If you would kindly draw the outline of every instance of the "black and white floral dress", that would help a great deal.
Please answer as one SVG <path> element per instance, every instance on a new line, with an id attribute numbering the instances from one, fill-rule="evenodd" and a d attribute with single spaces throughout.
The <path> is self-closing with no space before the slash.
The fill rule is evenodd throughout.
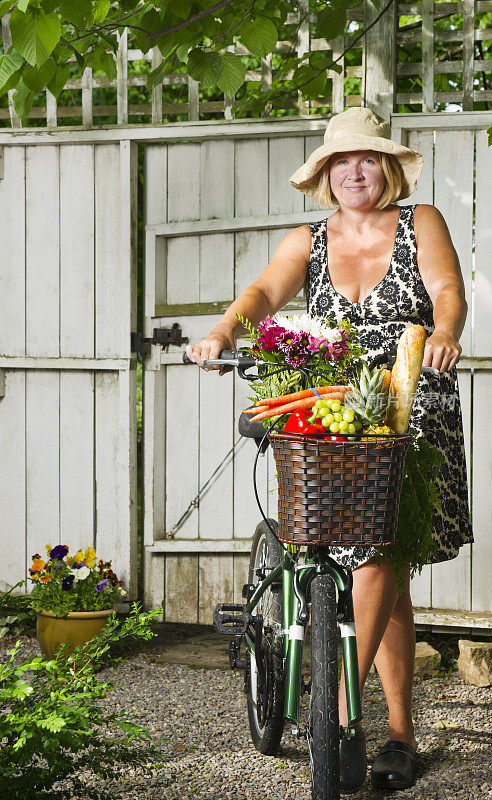
<path id="1" fill-rule="evenodd" d="M 327 261 L 326 219 L 310 224 L 312 242 L 306 287 L 308 313 L 312 316 L 336 319 L 348 318 L 361 331 L 360 342 L 367 350 L 368 360 L 383 352 L 394 351 L 404 329 L 410 324 L 422 324 L 428 336 L 434 332 L 433 305 L 423 283 L 417 263 L 417 248 L 413 225 L 415 205 L 401 207 L 392 258 L 387 274 L 362 302 L 353 303 L 334 289 L 329 276 Z M 473 540 L 468 501 L 467 476 L 461 410 L 456 367 L 437 376 L 427 373 L 421 374 L 410 422 L 411 427 L 440 449 L 446 460 L 437 479 L 442 509 L 435 510 L 433 536 L 437 543 L 431 563 L 449 560 L 457 556 L 461 546 Z M 376 553 L 373 547 L 329 547 L 331 555 L 344 566 L 355 569 Z"/>

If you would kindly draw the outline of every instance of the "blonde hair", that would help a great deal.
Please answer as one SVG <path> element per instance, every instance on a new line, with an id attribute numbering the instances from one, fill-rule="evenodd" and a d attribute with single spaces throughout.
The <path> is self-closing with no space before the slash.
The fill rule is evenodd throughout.
<path id="1" fill-rule="evenodd" d="M 379 152 L 378 154 L 385 178 L 385 188 L 375 208 L 382 209 L 399 199 L 404 183 L 403 172 L 398 159 L 390 154 Z M 329 178 L 329 157 L 319 171 L 304 185 L 303 190 L 306 195 L 312 196 L 321 207 L 334 208 L 338 206 L 338 202 L 332 193 Z"/>

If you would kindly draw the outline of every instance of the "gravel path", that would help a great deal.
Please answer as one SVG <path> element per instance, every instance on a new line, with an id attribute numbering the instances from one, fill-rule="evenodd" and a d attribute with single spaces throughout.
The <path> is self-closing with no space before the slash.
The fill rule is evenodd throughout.
<path id="1" fill-rule="evenodd" d="M 276 757 L 262 756 L 253 749 L 249 738 L 242 673 L 220 670 L 199 669 L 156 662 L 163 649 L 149 643 L 144 651 L 131 655 L 114 668 L 107 668 L 99 673 L 101 679 L 114 681 L 116 689 L 103 701 L 108 708 L 125 708 L 159 740 L 159 758 L 154 765 L 135 769 L 123 765 L 113 781 L 106 781 L 107 797 L 123 800 L 272 800 L 310 800 L 308 755 L 305 741 L 294 737 L 287 726 L 281 749 Z M 416 783 L 409 790 L 384 793 L 371 789 L 369 773 L 363 789 L 352 797 L 356 800 L 390 797 L 417 800 L 485 800 L 492 797 L 490 778 L 492 723 L 490 690 L 467 685 L 455 672 L 443 677 L 414 682 L 414 714 L 419 751 Z M 385 699 L 377 674 L 371 674 L 367 681 L 364 706 L 369 765 L 387 737 Z M 22 658 L 39 652 L 36 640 L 24 638 L 20 654 Z M 89 784 L 97 779 L 87 776 Z"/>

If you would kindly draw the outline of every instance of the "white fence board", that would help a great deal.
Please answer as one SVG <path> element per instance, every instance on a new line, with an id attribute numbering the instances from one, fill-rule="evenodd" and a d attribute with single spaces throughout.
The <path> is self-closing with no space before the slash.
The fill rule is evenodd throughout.
<path id="1" fill-rule="evenodd" d="M 26 296 L 25 300 L 26 314 L 26 355 L 35 356 L 60 356 L 59 325 L 60 271 L 59 192 L 59 147 L 49 146 L 26 147 Z"/>
<path id="2" fill-rule="evenodd" d="M 0 234 L 3 256 L 0 274 L 0 347 L 2 354 L 17 356 L 25 354 L 26 339 L 25 326 L 25 224 L 25 147 L 11 148 L 6 147 L 4 151 L 4 174 L 0 182 Z"/>
<path id="3" fill-rule="evenodd" d="M 94 373 L 81 371 L 60 372 L 60 503 L 60 541 L 69 546 L 71 555 L 80 547 L 94 546 L 94 483 L 93 479 L 94 439 L 93 423 L 94 413 Z"/>
<path id="4" fill-rule="evenodd" d="M 6 591 L 19 581 L 25 579 L 26 563 L 31 564 L 30 557 L 40 551 L 26 549 L 26 402 L 26 388 L 25 384 L 26 374 L 25 370 L 10 370 L 6 376 L 5 396 L 0 400 L 0 451 L 2 455 L 0 459 L 0 484 L 2 488 L 2 499 L 0 505 L 0 510 L 2 529 L 2 559 L 0 559 L 0 591 Z"/>
<path id="5" fill-rule="evenodd" d="M 486 131 L 478 131 L 476 135 L 476 206 L 475 261 L 474 329 L 473 334 L 473 355 L 478 356 L 490 356 L 492 345 L 492 229 L 492 219 L 490 193 L 490 178 L 492 174 L 492 149 L 488 144 L 488 135 Z"/>
<path id="6" fill-rule="evenodd" d="M 60 502 L 59 443 L 59 418 L 60 372 L 52 370 L 26 372 L 26 472 L 27 542 L 27 556 L 37 553 L 43 556 L 43 549 L 46 544 L 55 545 L 61 543 L 59 511 Z"/>
<path id="7" fill-rule="evenodd" d="M 491 497 L 492 453 L 489 436 L 484 435 L 484 431 L 490 431 L 490 399 L 492 395 L 492 371 L 482 371 L 477 370 L 474 375 L 473 410 L 473 423 L 475 434 L 473 442 L 473 493 L 472 500 L 474 537 L 473 550 L 473 575 L 471 605 L 472 610 L 490 612 L 491 608 L 490 588 L 491 584 L 490 569 L 492 562 L 492 510 Z"/>
<path id="8" fill-rule="evenodd" d="M 94 353 L 94 147 L 90 145 L 68 145 L 60 149 L 60 242 L 59 246 L 60 262 L 60 356 L 81 356 L 92 357 Z"/>
<path id="9" fill-rule="evenodd" d="M 120 168 L 120 146 L 112 144 L 104 147 L 96 145 L 94 156 L 94 182 L 95 234 L 94 247 L 95 269 L 95 357 L 109 357 L 115 354 L 124 352 L 121 341 L 122 335 L 119 317 L 119 278 L 121 223 Z"/>
<path id="10" fill-rule="evenodd" d="M 473 130 L 455 131 L 439 130 L 435 134 L 434 202 L 437 207 L 442 213 L 451 232 L 453 242 L 459 257 L 465 288 L 465 294 L 469 309 L 472 308 L 472 273 L 473 189 L 474 135 Z M 472 353 L 471 344 L 471 312 L 469 314 L 460 340 L 464 353 L 468 354 Z"/>

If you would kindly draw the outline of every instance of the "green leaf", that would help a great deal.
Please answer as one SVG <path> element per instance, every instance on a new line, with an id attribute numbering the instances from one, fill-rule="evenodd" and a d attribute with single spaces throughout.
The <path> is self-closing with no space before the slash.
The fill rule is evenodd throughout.
<path id="1" fill-rule="evenodd" d="M 10 25 L 13 46 L 33 67 L 41 66 L 48 58 L 60 40 L 61 32 L 61 22 L 56 12 L 48 15 L 37 9 L 30 9 L 26 15 L 14 8 L 10 17 Z"/>
<path id="2" fill-rule="evenodd" d="M 53 58 L 49 58 L 42 66 L 41 68 L 28 67 L 23 71 L 22 79 L 25 85 L 33 92 L 38 93 L 47 86 L 54 76 L 56 71 L 56 64 Z"/>
<path id="3" fill-rule="evenodd" d="M 343 33 L 345 27 L 346 17 L 345 9 L 339 9 L 327 7 L 319 13 L 317 21 L 319 35 L 325 38 L 329 41 Z"/>
<path id="4" fill-rule="evenodd" d="M 113 56 L 109 53 L 105 51 L 95 53 L 94 63 L 95 68 L 103 71 L 109 80 L 116 80 L 117 72 L 116 62 Z"/>
<path id="5" fill-rule="evenodd" d="M 29 5 L 30 1 L 31 0 L 18 0 L 17 7 L 22 13 L 25 13 Z"/>
<path id="6" fill-rule="evenodd" d="M 213 70 L 214 66 L 219 62 L 219 54 L 215 52 L 204 51 L 201 47 L 191 50 L 188 56 L 188 74 L 195 80 L 200 81 L 202 89 L 212 88 L 216 84 L 216 79 Z"/>
<path id="7" fill-rule="evenodd" d="M 101 24 L 106 18 L 109 12 L 110 8 L 111 0 L 96 0 L 94 9 L 93 14 L 93 24 L 97 25 Z"/>
<path id="8" fill-rule="evenodd" d="M 33 104 L 34 96 L 34 92 L 31 91 L 21 82 L 13 96 L 14 108 L 18 116 L 22 119 L 26 119 L 28 116 Z"/>
<path id="9" fill-rule="evenodd" d="M 10 9 L 12 6 L 14 2 L 14 0 L 2 0 L 0 3 L 0 17 L 4 16 Z"/>
<path id="10" fill-rule="evenodd" d="M 147 90 L 149 91 L 155 86 L 160 83 L 165 75 L 171 72 L 175 68 L 173 60 L 169 61 L 164 61 L 148 74 L 147 79 Z"/>
<path id="11" fill-rule="evenodd" d="M 218 60 L 213 64 L 212 71 L 218 87 L 225 95 L 232 97 L 244 82 L 246 71 L 246 67 L 239 57 L 229 52 L 218 54 Z"/>
<path id="12" fill-rule="evenodd" d="M 21 55 L 15 52 L 8 53 L 0 57 L 0 91 L 6 91 L 13 86 L 7 84 L 19 71 L 23 66 L 25 62 Z"/>
<path id="13" fill-rule="evenodd" d="M 315 99 L 324 95 L 327 81 L 325 70 L 320 73 L 306 65 L 301 65 L 295 72 L 292 79 L 295 85 L 300 87 L 303 96 L 309 99 Z"/>
<path id="14" fill-rule="evenodd" d="M 167 7 L 173 13 L 179 18 L 184 20 L 188 19 L 191 8 L 193 4 L 193 0 L 169 0 Z"/>
<path id="15" fill-rule="evenodd" d="M 61 0 L 59 7 L 61 13 L 65 21 L 67 21 L 74 25 L 76 28 L 84 30 L 92 26 L 93 20 L 93 16 L 92 5 L 85 0 Z"/>
<path id="16" fill-rule="evenodd" d="M 309 58 L 309 66 L 314 69 L 317 70 L 325 68 L 326 69 L 331 62 L 333 57 L 332 50 L 323 50 L 321 51 L 317 51 L 310 53 Z"/>
<path id="17" fill-rule="evenodd" d="M 57 99 L 65 86 L 70 77 L 70 70 L 68 66 L 58 66 L 54 75 L 50 81 L 46 86 L 53 95 Z"/>
<path id="18" fill-rule="evenodd" d="M 273 51 L 278 40 L 278 32 L 274 22 L 265 17 L 260 17 L 241 27 L 241 39 L 250 52 L 261 57 L 265 57 Z"/>

